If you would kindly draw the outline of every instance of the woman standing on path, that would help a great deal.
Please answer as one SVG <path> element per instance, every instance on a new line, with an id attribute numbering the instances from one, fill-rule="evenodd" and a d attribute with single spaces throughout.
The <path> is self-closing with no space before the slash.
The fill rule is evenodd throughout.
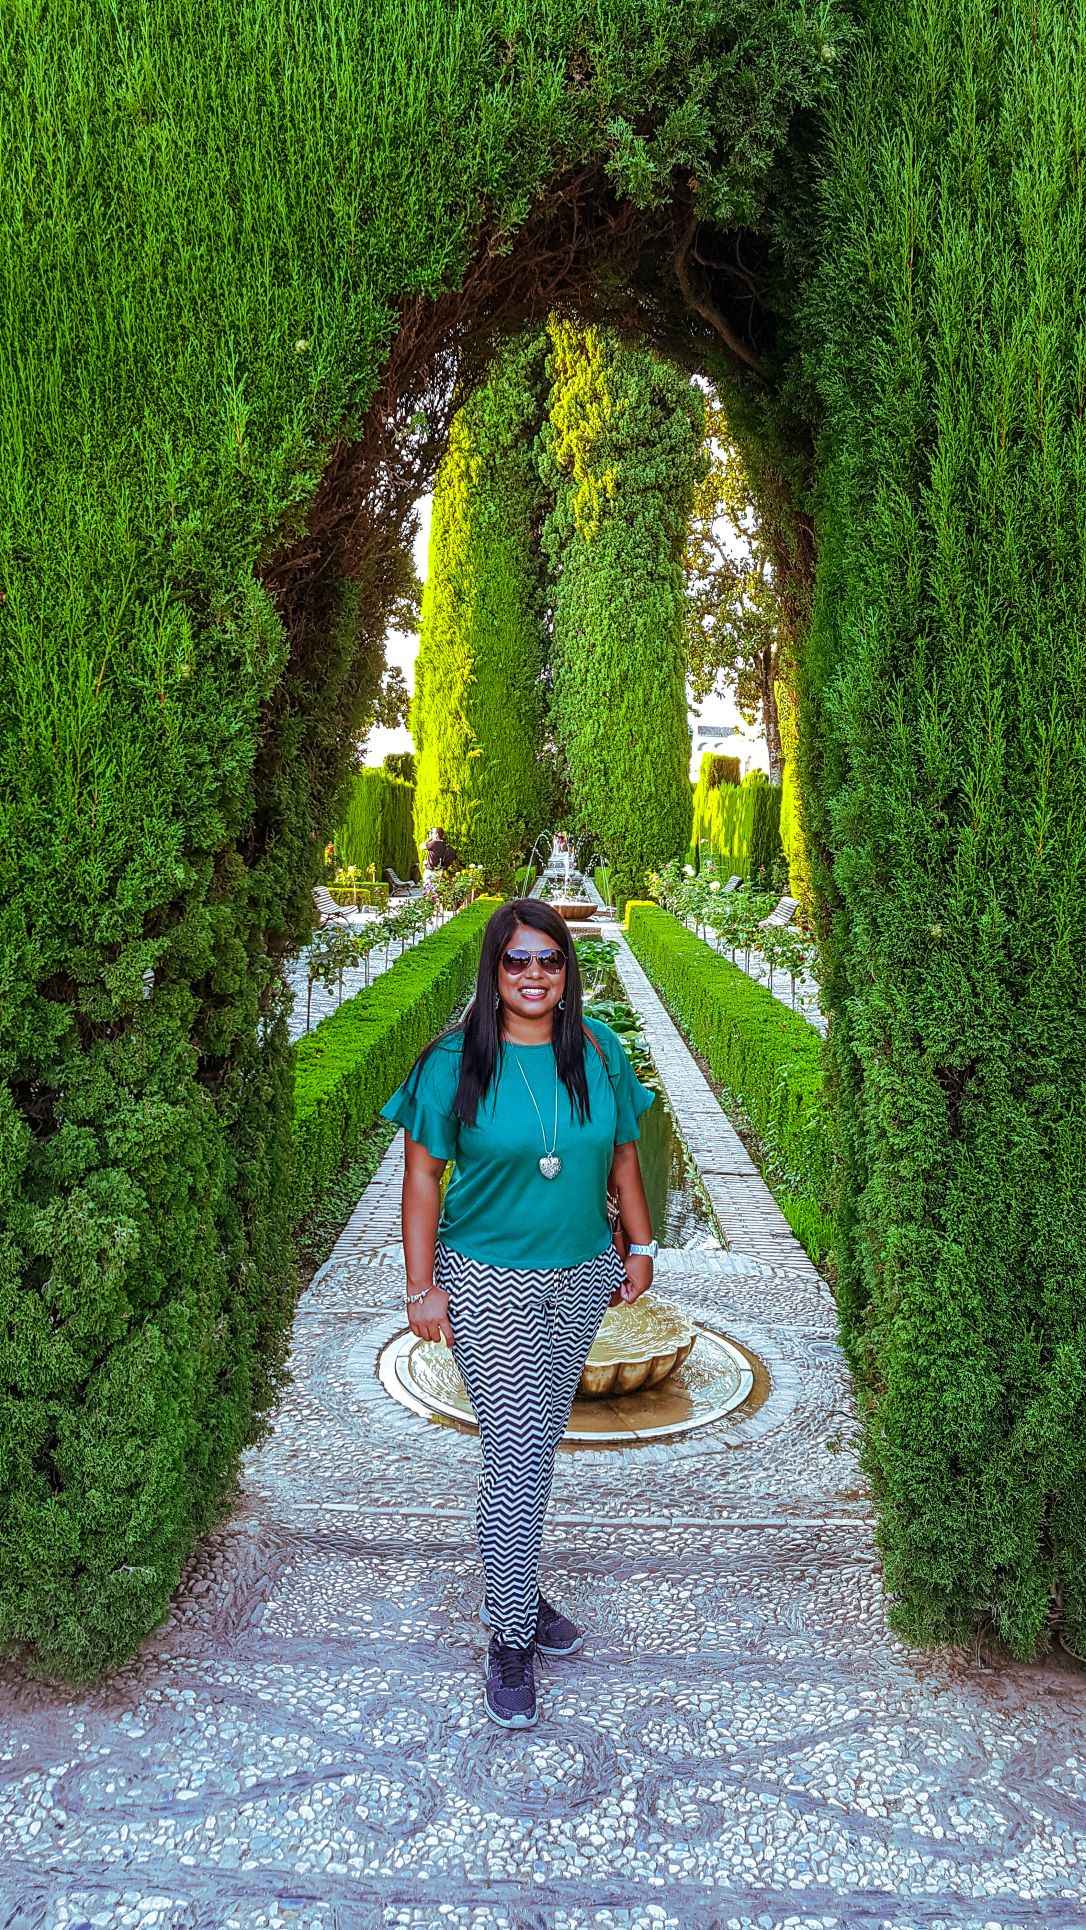
<path id="1" fill-rule="evenodd" d="M 421 1338 L 449 1343 L 478 1421 L 482 1461 L 476 1529 L 486 1582 L 481 1617 L 490 1628 L 485 1695 L 488 1716 L 507 1727 L 527 1727 L 537 1719 L 533 1654 L 568 1656 L 582 1647 L 582 1632 L 540 1595 L 537 1576 L 556 1448 L 566 1427 L 581 1372 L 608 1303 L 634 1300 L 650 1286 L 656 1249 L 637 1156 L 638 1118 L 655 1096 L 636 1080 L 618 1036 L 602 1021 L 584 1021 L 578 963 L 563 919 L 544 902 L 524 898 L 498 908 L 486 926 L 475 995 L 462 1021 L 428 1045 L 381 1113 L 406 1128 L 402 1219 L 410 1327 Z M 613 1243 L 605 1204 L 609 1177 L 631 1245 L 625 1264 Z M 455 1165 L 442 1209 L 439 1180 L 449 1159 Z"/>

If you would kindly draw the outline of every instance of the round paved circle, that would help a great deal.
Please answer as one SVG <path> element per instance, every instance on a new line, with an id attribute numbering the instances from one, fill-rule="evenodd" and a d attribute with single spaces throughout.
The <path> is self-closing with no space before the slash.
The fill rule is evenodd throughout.
<path id="1" fill-rule="evenodd" d="M 694 1321 L 697 1343 L 686 1361 L 658 1386 L 625 1396 L 576 1401 L 563 1441 L 612 1448 L 689 1434 L 715 1423 L 747 1399 L 755 1383 L 749 1358 L 728 1337 Z M 419 1342 L 409 1329 L 395 1334 L 380 1351 L 376 1367 L 380 1382 L 390 1396 L 415 1414 L 454 1423 L 475 1432 L 477 1424 L 466 1393 L 447 1373 L 440 1376 L 425 1370 L 430 1358 L 442 1348 L 442 1343 Z"/>

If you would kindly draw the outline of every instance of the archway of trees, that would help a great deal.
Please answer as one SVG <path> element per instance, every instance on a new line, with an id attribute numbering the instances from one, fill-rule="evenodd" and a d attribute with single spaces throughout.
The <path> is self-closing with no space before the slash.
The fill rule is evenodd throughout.
<path id="1" fill-rule="evenodd" d="M 1054 1603 L 1085 1640 L 1086 1270 L 1076 1196 L 1083 1151 L 1084 588 L 1083 29 L 1059 3 L 874 1 L 851 16 L 827 0 L 612 0 L 612 4 L 307 4 L 293 13 L 207 0 L 196 10 L 14 26 L 26 100 L 6 106 L 14 261 L 6 283 L 2 580 L 5 999 L 0 1013 L 5 1397 L 0 1414 L 0 1638 L 76 1673 L 116 1661 L 160 1618 L 188 1550 L 221 1508 L 282 1376 L 293 1293 L 288 1231 L 290 1058 L 277 1004 L 278 959 L 307 929 L 310 889 L 360 721 L 372 700 L 413 508 L 446 448 L 450 399 L 473 388 L 501 343 L 563 311 L 708 372 L 729 401 L 793 630 L 802 806 L 831 1026 L 831 1097 L 843 1168 L 839 1294 L 897 1625 L 912 1639 L 953 1638 L 983 1621 L 1022 1655 L 1040 1644 Z"/>

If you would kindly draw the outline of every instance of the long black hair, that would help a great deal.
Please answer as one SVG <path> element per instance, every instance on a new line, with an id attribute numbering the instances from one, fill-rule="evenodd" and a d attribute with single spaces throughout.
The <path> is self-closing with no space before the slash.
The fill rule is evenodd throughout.
<path id="1" fill-rule="evenodd" d="M 489 1089 L 504 1051 L 499 1014 L 498 967 L 515 929 L 522 925 L 542 932 L 565 955 L 566 967 L 562 1007 L 553 1008 L 552 1043 L 557 1072 L 582 1123 L 590 1111 L 587 1079 L 585 1070 L 582 990 L 577 956 L 564 921 L 550 905 L 538 899 L 514 899 L 494 911 L 485 928 L 475 994 L 460 1023 L 436 1037 L 421 1053 L 411 1076 L 413 1092 L 423 1063 L 443 1039 L 463 1035 L 462 1060 L 453 1109 L 457 1117 L 470 1126 L 475 1121 L 478 1105 Z"/>

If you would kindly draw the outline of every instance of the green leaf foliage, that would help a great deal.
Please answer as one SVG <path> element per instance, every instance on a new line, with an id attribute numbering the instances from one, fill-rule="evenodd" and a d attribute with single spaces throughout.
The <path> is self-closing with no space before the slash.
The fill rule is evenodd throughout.
<path id="1" fill-rule="evenodd" d="M 384 633 L 405 593 L 405 527 L 439 457 L 447 395 L 478 340 L 598 302 L 729 385 L 726 400 L 747 469 L 778 478 L 816 584 L 814 630 L 797 655 L 797 778 L 831 1027 L 827 1090 L 843 1167 L 836 1224 L 843 1315 L 896 1623 L 910 1638 L 944 1640 L 985 1625 L 1024 1655 L 1043 1645 L 1054 1609 L 1086 1645 L 1086 1262 L 1078 1194 L 1086 1135 L 1084 661 L 1086 27 L 1068 0 L 877 0 L 844 13 L 829 0 L 463 0 L 296 0 L 149 0 L 92 7 L 9 8 L 0 117 L 7 252 L 0 288 L 0 1364 L 0 1643 L 79 1674 L 120 1659 L 160 1617 L 187 1551 L 231 1495 L 243 1445 L 261 1431 L 282 1373 L 292 1296 L 291 1058 L 278 989 L 278 959 L 310 930 L 310 890 L 381 685 Z M 586 407 L 556 424 L 555 720 L 584 821 L 627 875 L 683 849 L 690 828 L 667 639 L 673 636 L 657 463 L 683 498 L 695 436 L 672 369 L 641 381 L 600 360 L 567 374 Z M 590 733 L 621 720 L 620 616 L 635 723 L 620 729 L 614 810 L 601 795 Z M 637 736 L 652 716 L 656 775 Z M 683 235 L 690 298 L 676 291 Z"/>
<path id="2" fill-rule="evenodd" d="M 694 486 L 701 467 L 704 409 L 700 394 L 683 372 L 646 350 L 632 349 L 609 333 L 556 319 L 551 324 L 551 385 L 542 459 L 554 500 L 542 536 L 552 570 L 551 724 L 566 776 L 573 829 L 609 861 L 619 898 L 643 887 L 645 872 L 687 845 L 690 830 L 689 747 L 685 676 L 683 542 Z"/>
<path id="3" fill-rule="evenodd" d="M 381 768 L 393 776 L 400 778 L 413 785 L 416 780 L 416 765 L 414 751 L 389 752 L 383 759 Z"/>
<path id="4" fill-rule="evenodd" d="M 1086 21 L 1078 5 L 906 1 L 869 10 L 870 28 L 833 115 L 825 178 L 826 247 L 808 315 L 813 364 L 827 414 L 820 452 L 818 605 L 800 682 L 801 774 L 832 1024 L 830 1074 L 844 1157 L 839 1289 L 843 1331 L 866 1413 L 865 1444 L 896 1626 L 912 1640 L 962 1638 L 978 1624 L 1021 1657 L 1043 1645 L 1054 1606 L 1081 1647 L 1086 1641 L 1086 1273 L 1081 1192 L 1086 1123 L 1086 541 L 1086 317 Z"/>
<path id="5" fill-rule="evenodd" d="M 490 879 L 508 876 L 548 820 L 550 783 L 542 752 L 544 714 L 542 589 L 535 532 L 540 513 L 541 485 L 532 450 L 544 403 L 544 338 L 537 332 L 508 345 L 453 420 L 449 447 L 438 474 L 432 509 L 429 571 L 425 585 L 410 723 L 416 749 L 415 836 L 420 845 L 437 824 L 463 861 L 480 864 Z"/>

